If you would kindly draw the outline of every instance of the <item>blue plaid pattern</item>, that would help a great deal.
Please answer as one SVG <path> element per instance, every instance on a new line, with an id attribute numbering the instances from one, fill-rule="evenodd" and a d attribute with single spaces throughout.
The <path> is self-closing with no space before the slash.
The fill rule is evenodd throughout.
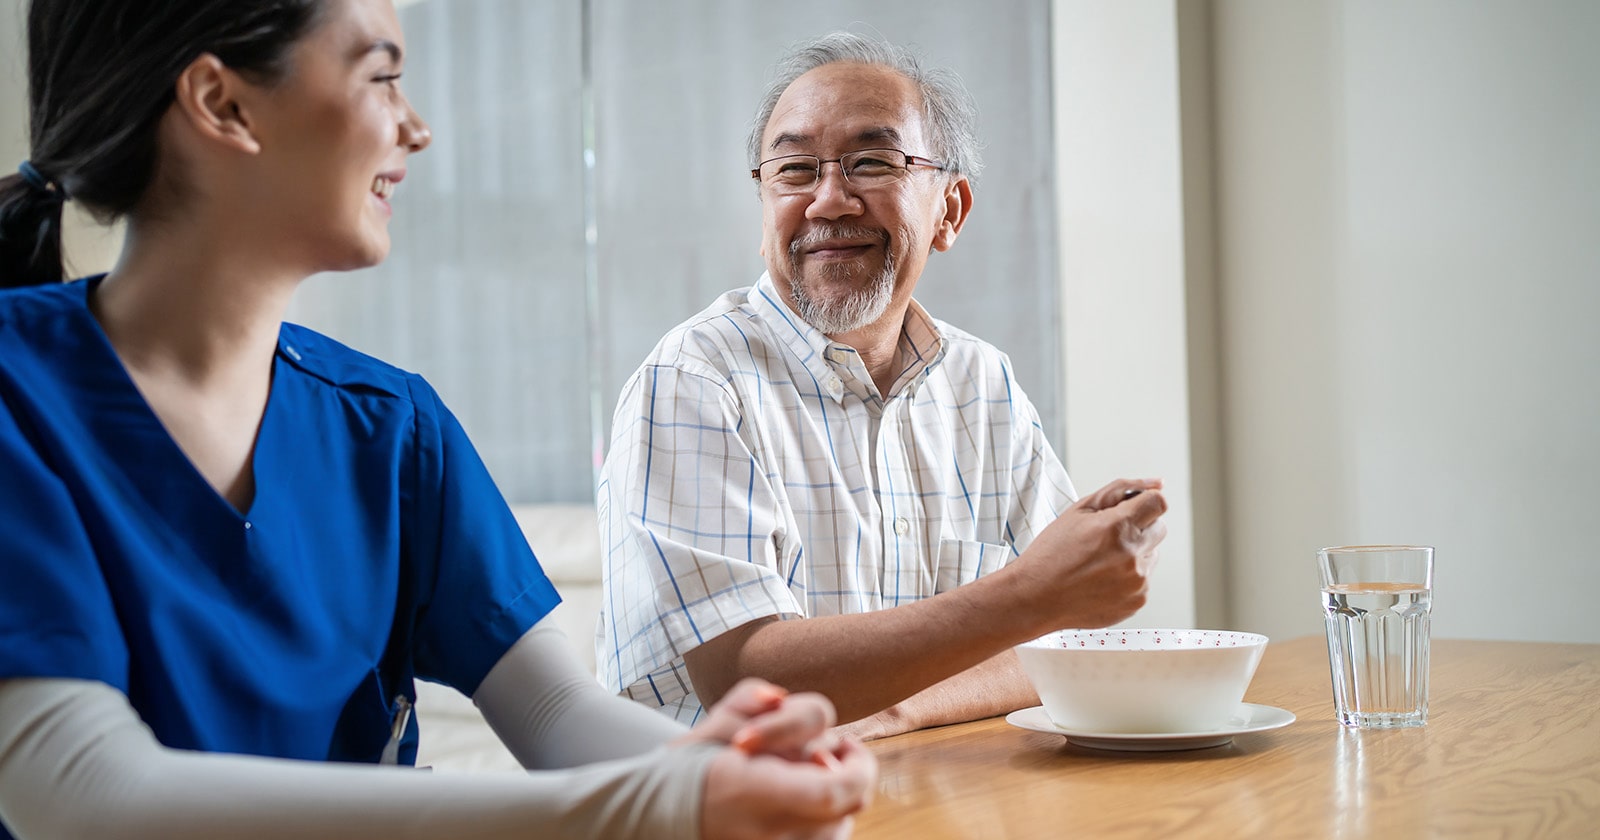
<path id="1" fill-rule="evenodd" d="M 755 286 L 730 292 L 665 336 L 623 388 L 614 417 L 613 436 L 596 497 L 605 556 L 603 601 L 596 642 L 600 682 L 690 724 L 701 711 L 681 659 L 684 652 L 757 618 L 822 616 L 879 610 L 933 596 L 1006 565 L 1077 496 L 1067 474 L 1046 440 L 1034 408 L 1016 385 L 1006 356 L 991 345 L 932 318 L 914 301 L 907 313 L 900 352 L 907 365 L 883 400 L 857 353 L 798 319 L 765 274 Z"/>

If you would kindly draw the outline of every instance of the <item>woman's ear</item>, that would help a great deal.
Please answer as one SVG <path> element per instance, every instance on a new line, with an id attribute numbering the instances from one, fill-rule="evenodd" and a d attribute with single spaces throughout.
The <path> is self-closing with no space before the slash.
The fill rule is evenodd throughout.
<path id="1" fill-rule="evenodd" d="M 245 104 L 251 89 L 247 82 L 210 53 L 205 53 L 194 60 L 179 76 L 175 88 L 175 105 L 184 122 L 202 138 L 223 144 L 247 154 L 256 154 L 261 150 L 249 109 Z"/>
<path id="2" fill-rule="evenodd" d="M 963 176 L 957 178 L 946 187 L 944 193 L 943 216 L 940 218 L 931 243 L 933 250 L 944 251 L 951 247 L 962 229 L 972 207 L 972 192 L 969 180 Z"/>

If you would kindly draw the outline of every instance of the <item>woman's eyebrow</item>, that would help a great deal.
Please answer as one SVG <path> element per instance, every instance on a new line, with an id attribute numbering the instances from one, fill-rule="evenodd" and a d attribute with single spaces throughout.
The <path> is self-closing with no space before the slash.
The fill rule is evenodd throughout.
<path id="1" fill-rule="evenodd" d="M 399 45 L 392 41 L 380 38 L 373 41 L 360 52 L 358 57 L 363 58 L 372 53 L 381 51 L 388 53 L 392 61 L 397 64 L 401 63 L 403 58 L 403 51 Z"/>

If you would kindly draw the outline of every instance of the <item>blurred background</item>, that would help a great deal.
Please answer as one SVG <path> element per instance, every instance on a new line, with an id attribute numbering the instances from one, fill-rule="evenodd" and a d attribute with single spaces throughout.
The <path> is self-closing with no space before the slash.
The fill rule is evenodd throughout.
<path id="1" fill-rule="evenodd" d="M 1130 625 L 1226 627 L 1287 637 L 1320 632 L 1314 552 L 1323 545 L 1392 542 L 1436 545 L 1435 634 L 1452 637 L 1600 642 L 1595 523 L 1600 494 L 1600 176 L 1600 4 L 1583 0 L 1296 0 L 822 0 L 800 5 L 732 0 L 415 0 L 398 4 L 409 42 L 404 86 L 436 137 L 398 192 L 392 258 L 371 271 L 312 279 L 290 316 L 430 379 L 462 420 L 510 501 L 520 505 L 589 501 L 617 391 L 663 332 L 759 273 L 760 209 L 744 151 L 750 120 L 774 59 L 792 42 L 841 28 L 885 37 L 959 73 L 977 101 L 986 163 L 970 223 L 953 251 L 932 258 L 917 295 L 931 312 L 1007 350 L 1081 492 L 1121 475 L 1165 477 L 1173 512 L 1151 603 Z M 0 0 L 0 164 L 27 157 L 23 0 Z M 77 273 L 102 271 L 115 259 L 119 234 L 76 221 L 67 246 Z"/>

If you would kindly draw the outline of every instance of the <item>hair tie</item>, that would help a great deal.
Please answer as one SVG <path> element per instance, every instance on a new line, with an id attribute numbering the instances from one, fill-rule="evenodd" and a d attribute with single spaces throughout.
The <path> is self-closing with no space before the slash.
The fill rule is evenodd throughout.
<path id="1" fill-rule="evenodd" d="M 24 160 L 17 169 L 26 183 L 38 190 L 46 193 L 57 200 L 65 201 L 67 197 L 65 190 L 59 183 L 46 177 L 28 160 Z"/>

